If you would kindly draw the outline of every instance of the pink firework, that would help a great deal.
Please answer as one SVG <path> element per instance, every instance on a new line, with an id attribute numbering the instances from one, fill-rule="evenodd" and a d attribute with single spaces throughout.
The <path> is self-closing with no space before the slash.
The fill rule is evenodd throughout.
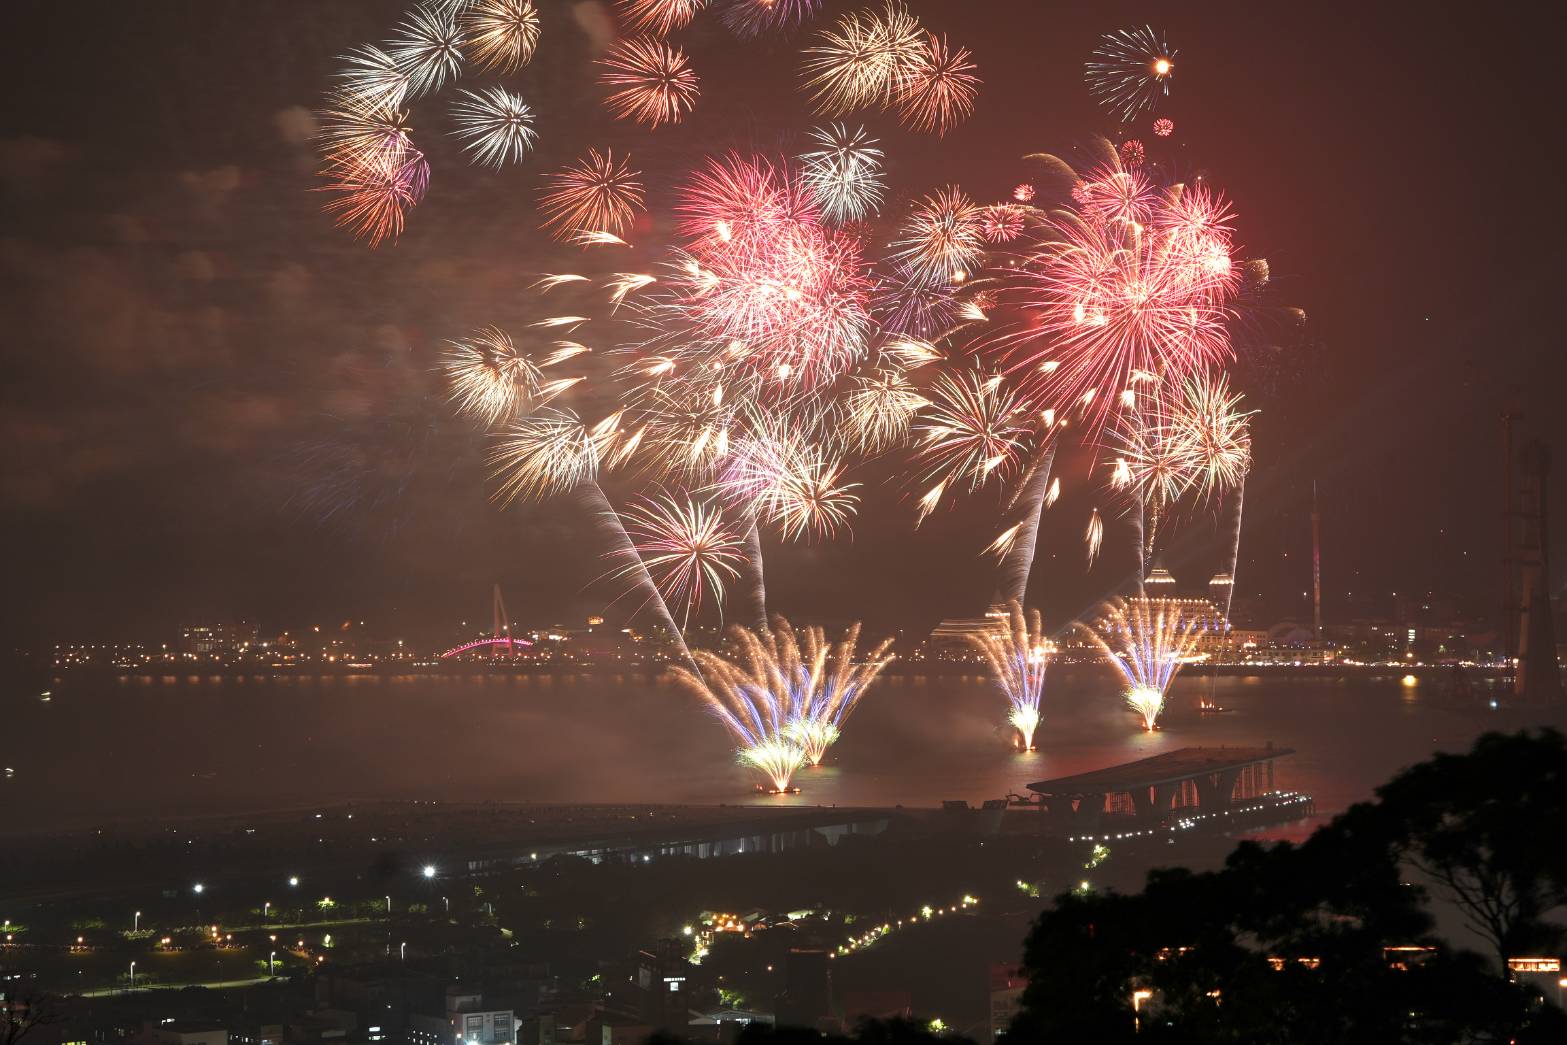
<path id="1" fill-rule="evenodd" d="M 1136 139 L 1129 139 L 1120 146 L 1121 161 L 1124 166 L 1130 168 L 1141 166 L 1145 160 L 1145 148 L 1142 142 Z"/>
<path id="2" fill-rule="evenodd" d="M 620 41 L 598 63 L 605 67 L 599 82 L 612 91 L 604 101 L 616 118 L 629 119 L 655 128 L 662 123 L 674 123 L 693 108 L 699 93 L 699 80 L 682 51 L 658 40 L 633 38 Z"/>
<path id="3" fill-rule="evenodd" d="M 678 230 L 688 244 L 669 281 L 679 297 L 672 303 L 703 338 L 726 345 L 726 364 L 762 378 L 811 385 L 843 373 L 862 354 L 870 327 L 868 304 L 870 284 L 858 239 L 823 225 L 816 196 L 790 173 L 762 159 L 733 156 L 709 161 L 683 194 Z"/>
<path id="4" fill-rule="evenodd" d="M 684 28 L 706 4 L 707 0 L 616 0 L 626 27 L 635 32 L 645 32 L 654 36 L 663 37 L 674 31 Z"/>
<path id="5" fill-rule="evenodd" d="M 1168 137 L 1173 133 L 1175 125 L 1172 119 L 1161 117 L 1154 121 L 1152 127 L 1153 132 L 1156 136 L 1163 137 Z"/>
<path id="6" fill-rule="evenodd" d="M 1028 183 L 1021 183 L 1013 189 L 1012 194 L 1013 198 L 1019 202 L 1024 203 L 1030 203 L 1035 197 L 1036 191 L 1033 185 Z"/>
<path id="7" fill-rule="evenodd" d="M 996 204 L 982 208 L 979 228 L 986 241 L 993 244 L 1003 244 L 1019 238 L 1024 229 L 1025 211 L 1019 207 L 1007 204 Z"/>
<path id="8" fill-rule="evenodd" d="M 414 146 L 393 97 L 366 98 L 344 92 L 336 97 L 334 107 L 322 113 L 322 138 L 325 160 L 320 174 L 328 180 L 325 190 L 335 195 L 325 206 L 340 226 L 367 240 L 372 249 L 386 238 L 397 239 L 404 226 L 406 211 L 419 203 L 427 190 L 431 170 L 423 153 Z"/>
<path id="9" fill-rule="evenodd" d="M 945 37 L 930 34 L 917 60 L 906 69 L 896 84 L 894 101 L 902 122 L 916 131 L 931 132 L 941 136 L 972 113 L 980 81 L 974 74 L 976 67 L 969 59 L 969 51 L 960 47 L 950 47 Z"/>
<path id="10" fill-rule="evenodd" d="M 1240 267 L 1233 262 L 1230 209 L 1222 199 L 1202 188 L 1174 187 L 1158 192 L 1126 172 L 1104 172 L 1089 179 L 1077 211 L 1054 213 L 1048 220 L 1047 248 L 1021 269 L 1022 306 L 1033 316 L 1028 329 L 1005 338 L 1013 347 L 1011 367 L 1028 395 L 1055 410 L 1083 407 L 1092 433 L 1123 408 L 1125 392 L 1140 373 L 1175 382 L 1233 357 L 1227 322 L 1241 285 Z"/>

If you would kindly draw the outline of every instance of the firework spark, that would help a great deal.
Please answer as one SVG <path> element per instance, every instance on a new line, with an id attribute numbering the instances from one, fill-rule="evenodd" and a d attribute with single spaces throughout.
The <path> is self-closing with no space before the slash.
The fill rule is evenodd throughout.
<path id="1" fill-rule="evenodd" d="M 1098 508 L 1093 508 L 1090 517 L 1085 533 L 1085 539 L 1088 567 L 1091 569 L 1099 554 L 1102 544 L 1104 532 L 1104 524 Z"/>
<path id="2" fill-rule="evenodd" d="M 1232 263 L 1231 213 L 1224 201 L 1200 186 L 1177 186 L 1158 192 L 1140 172 L 1106 171 L 1082 183 L 1074 210 L 1053 210 L 1046 220 L 1046 242 L 1016 270 L 1020 303 L 1033 315 L 1030 325 L 1013 341 L 1011 369 L 1018 374 L 1023 393 L 1051 407 L 1082 406 L 1091 436 L 1124 407 L 1124 397 L 1110 391 L 1129 388 L 1139 372 L 1170 383 L 1222 363 L 1234 354 L 1227 324 L 1241 288 L 1241 267 Z"/>
<path id="3" fill-rule="evenodd" d="M 720 16 L 725 25 L 739 37 L 754 37 L 768 33 L 785 32 L 791 30 L 813 16 L 821 4 L 821 0 L 724 0 Z"/>
<path id="4" fill-rule="evenodd" d="M 461 99 L 452 106 L 452 115 L 457 127 L 452 133 L 464 142 L 464 149 L 470 153 L 474 163 L 499 169 L 509 162 L 519 162 L 532 147 L 537 135 L 533 128 L 533 112 L 520 97 L 496 86 L 486 91 L 460 91 Z"/>
<path id="5" fill-rule="evenodd" d="M 917 203 L 901 226 L 899 238 L 894 241 L 894 261 L 915 280 L 929 286 L 947 286 L 964 280 L 983 255 L 984 243 L 980 210 L 966 194 L 956 187 L 947 187 Z"/>
<path id="6" fill-rule="evenodd" d="M 972 73 L 977 67 L 969 60 L 970 54 L 965 48 L 948 46 L 947 38 L 929 34 L 916 62 L 903 69 L 895 87 L 895 104 L 903 124 L 919 132 L 933 132 L 940 136 L 972 114 L 980 80 Z"/>
<path id="7" fill-rule="evenodd" d="M 677 667 L 671 672 L 674 680 L 702 700 L 739 743 L 739 762 L 762 771 L 776 792 L 789 791 L 792 774 L 808 762 L 819 762 L 827 747 L 838 737 L 842 724 L 889 659 L 890 640 L 857 656 L 859 625 L 850 628 L 838 643 L 829 645 L 820 628 L 794 629 L 784 618 L 776 618 L 771 626 L 753 630 L 732 626 L 726 636 L 730 650 L 724 654 L 699 649 L 694 653 L 699 671 Z"/>
<path id="8" fill-rule="evenodd" d="M 811 137 L 817 147 L 799 157 L 802 167 L 802 179 L 820 200 L 823 216 L 833 222 L 860 220 L 877 211 L 885 190 L 881 165 L 883 153 L 862 126 L 851 130 L 842 123 L 812 131 Z"/>
<path id="9" fill-rule="evenodd" d="M 820 32 L 818 44 L 806 50 L 805 85 L 818 112 L 839 114 L 870 105 L 888 106 L 895 100 L 901 84 L 926 57 L 925 37 L 918 21 L 896 0 L 888 0 L 882 12 L 854 12 L 842 18 L 834 28 Z"/>
<path id="10" fill-rule="evenodd" d="M 1025 611 L 1017 600 L 1008 603 L 1006 618 L 981 632 L 969 634 L 969 639 L 984 658 L 996 683 L 1009 702 L 1009 722 L 1018 730 L 1023 750 L 1034 751 L 1034 734 L 1040 720 L 1040 706 L 1050 646 L 1043 633 L 1039 610 Z"/>
<path id="11" fill-rule="evenodd" d="M 558 239 L 569 239 L 584 235 L 603 233 L 619 239 L 631 226 L 638 211 L 642 209 L 644 196 L 639 172 L 631 169 L 625 160 L 616 160 L 608 149 L 602 154 L 596 149 L 590 149 L 587 156 L 549 176 L 546 191 L 540 198 L 539 206 L 546 216 L 544 226 Z"/>
<path id="12" fill-rule="evenodd" d="M 1086 77 L 1091 93 L 1124 122 L 1131 122 L 1140 113 L 1151 109 L 1161 97 L 1168 96 L 1176 54 L 1150 26 L 1139 29 L 1118 31 L 1103 36 L 1086 66 Z"/>
<path id="13" fill-rule="evenodd" d="M 466 0 L 466 5 L 459 19 L 472 60 L 480 68 L 504 74 L 512 73 L 531 60 L 540 36 L 539 20 L 533 0 Z"/>
<path id="14" fill-rule="evenodd" d="M 921 520 L 933 509 L 947 487 L 963 482 L 971 491 L 1015 463 L 1027 431 L 1027 413 L 998 377 L 967 369 L 956 376 L 943 372 L 928 393 L 929 406 L 913 425 L 919 458 L 924 467 L 921 479 L 935 484 L 921 501 Z"/>
<path id="15" fill-rule="evenodd" d="M 663 37 L 688 25 L 706 4 L 708 0 L 616 0 L 628 28 L 633 32 L 644 32 L 652 36 Z"/>
<path id="16" fill-rule="evenodd" d="M 1092 625 L 1076 624 L 1120 673 L 1125 683 L 1127 703 L 1141 714 L 1145 730 L 1154 730 L 1169 687 L 1182 665 L 1203 658 L 1195 652 L 1203 637 L 1204 616 L 1189 602 L 1163 598 L 1114 599 L 1103 606 L 1100 620 Z"/>
<path id="17" fill-rule="evenodd" d="M 604 67 L 599 83 L 612 90 L 605 100 L 606 105 L 617 118 L 633 120 L 655 128 L 662 123 L 674 123 L 693 108 L 699 93 L 699 80 L 682 51 L 659 40 L 632 38 L 619 41 L 598 63 Z"/>
<path id="18" fill-rule="evenodd" d="M 540 389 L 541 375 L 539 367 L 518 350 L 509 336 L 499 328 L 487 327 L 464 339 L 450 341 L 442 359 L 442 368 L 450 387 L 449 396 L 459 412 L 469 415 L 487 426 L 509 418 L 527 408 Z"/>
<path id="19" fill-rule="evenodd" d="M 848 441 L 857 449 L 868 454 L 880 452 L 904 442 L 919 411 L 929 405 L 929 400 L 914 388 L 903 368 L 886 367 L 850 378 L 850 387 L 843 399 Z"/>
<path id="20" fill-rule="evenodd" d="M 464 58 L 461 48 L 464 43 L 464 32 L 457 19 L 454 5 L 428 2 L 412 8 L 400 29 L 398 36 L 388 44 L 386 49 L 406 78 L 409 97 L 417 97 L 437 91 L 448 81 L 460 75 Z"/>
<path id="21" fill-rule="evenodd" d="M 981 234 L 986 241 L 993 244 L 1002 244 L 1010 242 L 1021 236 L 1024 230 L 1027 211 L 1023 207 L 1007 204 L 996 204 L 981 208 L 980 212 L 979 225 Z"/>
<path id="22" fill-rule="evenodd" d="M 636 553 L 638 561 L 617 567 L 616 576 L 646 568 L 667 603 L 681 606 L 683 624 L 700 611 L 705 600 L 710 599 L 722 610 L 727 583 L 739 577 L 743 541 L 727 524 L 717 506 L 665 493 L 639 499 L 620 514 Z"/>
<path id="23" fill-rule="evenodd" d="M 384 105 L 394 110 L 401 107 L 408 90 L 408 76 L 393 57 L 382 49 L 372 46 L 364 46 L 351 51 L 341 59 L 348 66 L 338 74 L 344 95 L 351 99 L 355 107 L 375 108 Z"/>

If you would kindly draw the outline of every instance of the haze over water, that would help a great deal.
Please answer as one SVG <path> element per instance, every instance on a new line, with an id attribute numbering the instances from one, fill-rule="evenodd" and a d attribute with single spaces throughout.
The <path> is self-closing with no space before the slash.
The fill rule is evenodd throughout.
<path id="1" fill-rule="evenodd" d="M 1488 706 L 1484 695 L 1460 703 L 1439 679 L 1405 687 L 1397 677 L 1342 679 L 1271 676 L 1178 679 L 1161 731 L 1147 735 L 1121 706 L 1107 671 L 1084 666 L 1054 669 L 1047 689 L 1036 754 L 1010 751 L 1002 700 L 981 675 L 890 676 L 877 682 L 828 756 L 833 765 L 797 775 L 803 794 L 777 799 L 754 792 L 752 776 L 734 764 L 728 735 L 688 694 L 629 675 L 363 676 L 65 680 L 48 703 L 12 692 L 0 704 L 13 728 L 0 760 L 16 774 L 0 782 L 1 832 L 44 830 L 138 818 L 233 813 L 389 799 L 466 801 L 933 806 L 946 799 L 983 800 L 1023 791 L 1028 782 L 1093 769 L 1191 745 L 1274 745 L 1297 752 L 1278 762 L 1277 786 L 1311 793 L 1327 816 L 1364 797 L 1397 770 L 1438 750 L 1461 750 L 1485 730 L 1563 723 L 1563 712 Z M 1193 707 L 1211 685 L 1226 714 L 1199 716 Z"/>

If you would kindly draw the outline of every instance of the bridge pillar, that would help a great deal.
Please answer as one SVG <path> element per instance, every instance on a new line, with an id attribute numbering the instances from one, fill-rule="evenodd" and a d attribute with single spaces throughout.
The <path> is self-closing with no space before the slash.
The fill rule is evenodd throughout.
<path id="1" fill-rule="evenodd" d="M 1205 811 L 1221 810 L 1230 804 L 1240 771 L 1236 768 L 1224 770 L 1217 774 L 1201 774 L 1195 778 L 1199 799 L 1199 807 Z"/>
<path id="2" fill-rule="evenodd" d="M 1082 797 L 1079 801 L 1074 819 L 1075 825 L 1078 829 L 1091 832 L 1100 829 L 1101 821 L 1106 805 L 1107 796 L 1103 794 Z"/>

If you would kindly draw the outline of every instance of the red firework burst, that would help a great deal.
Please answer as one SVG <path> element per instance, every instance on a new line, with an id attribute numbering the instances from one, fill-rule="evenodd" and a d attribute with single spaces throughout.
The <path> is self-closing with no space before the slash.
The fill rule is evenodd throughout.
<path id="1" fill-rule="evenodd" d="M 604 101 L 616 118 L 629 119 L 654 127 L 666 122 L 678 122 L 683 114 L 692 109 L 699 94 L 699 80 L 682 51 L 657 40 L 632 38 L 620 41 L 598 62 L 605 67 L 599 82 L 613 91 Z"/>

